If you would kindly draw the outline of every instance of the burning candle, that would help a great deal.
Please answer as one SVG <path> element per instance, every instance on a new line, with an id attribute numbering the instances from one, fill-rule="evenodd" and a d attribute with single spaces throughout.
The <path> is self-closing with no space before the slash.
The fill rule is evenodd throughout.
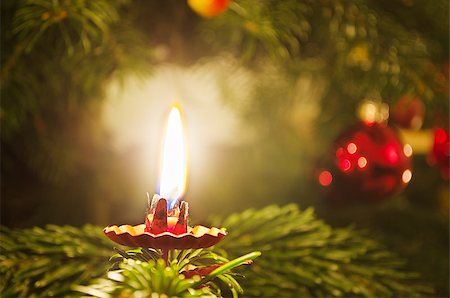
<path id="1" fill-rule="evenodd" d="M 175 105 L 171 110 L 169 115 L 162 148 L 160 178 L 159 195 L 155 194 L 150 202 L 149 198 L 150 211 L 147 217 L 148 222 L 153 222 L 158 201 L 163 197 L 167 202 L 167 232 L 174 232 L 177 223 L 179 219 L 180 211 L 179 202 L 185 191 L 187 179 L 187 171 L 186 152 L 181 115 L 180 109 Z"/>
<path id="2" fill-rule="evenodd" d="M 188 226 L 188 203 L 181 199 L 186 189 L 187 169 L 186 154 L 180 110 L 174 106 L 170 112 L 163 144 L 161 160 L 161 170 L 159 194 L 155 194 L 151 201 L 148 193 L 149 207 L 144 224 L 133 226 L 129 225 L 109 226 L 104 229 L 104 233 L 112 240 L 122 245 L 131 246 L 159 248 L 162 252 L 162 258 L 168 263 L 168 250 L 173 249 L 189 249 L 210 247 L 218 242 L 227 235 L 226 230 L 213 227 L 209 228 L 200 225 L 193 227 Z"/>

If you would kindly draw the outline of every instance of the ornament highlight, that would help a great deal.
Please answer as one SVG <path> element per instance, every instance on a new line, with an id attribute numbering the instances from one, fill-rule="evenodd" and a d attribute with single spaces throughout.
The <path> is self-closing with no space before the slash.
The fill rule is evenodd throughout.
<path id="1" fill-rule="evenodd" d="M 389 117 L 389 106 L 385 103 L 378 100 L 374 100 L 366 99 L 358 106 L 357 113 L 359 119 L 364 122 L 368 125 L 372 125 L 374 123 L 382 123 L 386 122 Z"/>

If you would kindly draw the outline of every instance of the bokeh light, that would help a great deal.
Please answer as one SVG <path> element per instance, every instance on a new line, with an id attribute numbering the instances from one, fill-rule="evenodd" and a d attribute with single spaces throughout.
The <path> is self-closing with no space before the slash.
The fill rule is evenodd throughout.
<path id="1" fill-rule="evenodd" d="M 367 159 L 364 157 L 359 157 L 357 163 L 358 163 L 358 167 L 362 169 L 366 167 L 367 165 Z"/>
<path id="2" fill-rule="evenodd" d="M 407 144 L 405 144 L 403 148 L 403 153 L 404 153 L 406 157 L 411 157 L 413 153 L 413 149 L 412 149 L 411 145 Z"/>
<path id="3" fill-rule="evenodd" d="M 356 147 L 355 143 L 349 143 L 347 146 L 347 150 L 349 154 L 355 154 L 357 150 L 357 145 Z"/>
<path id="4" fill-rule="evenodd" d="M 332 174 L 328 171 L 325 170 L 320 173 L 318 178 L 319 182 L 322 186 L 328 186 L 332 183 L 333 177 L 332 179 Z"/>
<path id="5" fill-rule="evenodd" d="M 402 175 L 402 181 L 405 183 L 409 183 L 412 178 L 412 174 L 411 170 L 408 169 L 404 171 Z"/>

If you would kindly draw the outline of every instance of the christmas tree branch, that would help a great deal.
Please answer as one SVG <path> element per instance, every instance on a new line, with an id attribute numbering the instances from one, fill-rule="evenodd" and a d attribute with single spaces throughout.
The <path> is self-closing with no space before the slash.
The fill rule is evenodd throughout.
<path id="1" fill-rule="evenodd" d="M 366 297 L 421 296 L 433 293 L 433 289 L 418 280 L 418 275 L 405 270 L 404 261 L 383 248 L 380 244 L 352 228 L 335 229 L 315 218 L 312 207 L 301 212 L 295 204 L 282 207 L 270 206 L 260 210 L 247 210 L 241 213 L 234 214 L 222 220 L 216 219 L 213 225 L 226 226 L 230 235 L 216 246 L 216 250 L 226 252 L 231 257 L 238 256 L 245 250 L 259 249 L 263 254 L 252 267 L 252 270 L 242 282 L 247 294 L 257 296 L 272 296 L 295 297 L 302 295 L 309 297 L 335 296 L 340 297 Z"/>
<path id="2" fill-rule="evenodd" d="M 109 240 L 105 239 L 102 232 L 98 227 L 87 225 L 80 229 L 68 226 L 59 226 L 49 225 L 45 229 L 36 227 L 31 229 L 19 230 L 11 230 L 1 226 L 1 240 L 0 271 L 3 276 L 0 283 L 0 291 L 4 297 L 57 296 L 63 296 L 71 292 L 70 288 L 73 283 L 85 283 L 91 279 L 103 275 L 110 266 L 106 260 L 114 253 Z"/>
<path id="3" fill-rule="evenodd" d="M 133 291 L 146 294 L 154 292 L 177 295 L 189 293 L 194 296 L 208 293 L 221 296 L 222 290 L 228 288 L 231 294 L 238 294 L 242 288 L 247 296 L 320 297 L 326 296 L 349 297 L 382 297 L 405 296 L 410 297 L 432 295 L 433 289 L 419 280 L 418 275 L 405 270 L 404 261 L 383 248 L 380 244 L 352 228 L 334 229 L 316 218 L 311 208 L 301 211 L 295 204 L 282 207 L 271 206 L 258 210 L 251 209 L 231 215 L 224 219 L 215 219 L 215 225 L 227 227 L 229 235 L 211 250 L 200 249 L 196 250 L 172 251 L 169 255 L 167 272 L 163 270 L 165 266 L 158 250 L 146 249 L 123 250 L 117 247 L 115 255 L 110 242 L 103 234 L 101 228 L 88 225 L 82 228 L 51 226 L 21 230 L 12 230 L 1 227 L 1 240 L 0 272 L 5 277 L 1 280 L 0 291 L 5 297 L 53 296 L 76 295 L 80 292 L 100 297 Z M 261 251 L 262 255 L 244 271 L 235 269 L 237 273 L 245 273 L 245 278 L 237 282 L 228 271 L 258 256 L 259 252 L 246 253 L 253 250 Z M 205 284 L 210 288 L 199 291 L 198 286 Z M 107 260 L 112 255 L 112 266 Z M 223 256 L 236 259 L 230 261 Z"/>

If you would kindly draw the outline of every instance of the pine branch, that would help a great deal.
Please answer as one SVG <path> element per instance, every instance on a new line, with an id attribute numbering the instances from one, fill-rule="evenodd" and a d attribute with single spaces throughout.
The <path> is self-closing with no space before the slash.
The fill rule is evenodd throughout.
<path id="1" fill-rule="evenodd" d="M 87 225 L 80 229 L 68 226 L 59 226 L 49 225 L 45 229 L 36 227 L 31 229 L 19 230 L 11 230 L 1 226 L 1 240 L 0 271 L 2 275 L 0 283 L 0 292 L 3 297 L 28 297 L 33 296 L 42 297 L 71 295 L 75 293 L 70 288 L 72 284 L 82 284 L 105 274 L 110 266 L 106 260 L 115 252 L 111 249 L 111 242 L 105 238 L 100 228 L 91 225 Z"/>
<path id="2" fill-rule="evenodd" d="M 405 271 L 404 261 L 383 248 L 380 244 L 352 228 L 334 229 L 314 217 L 313 209 L 309 208 L 301 212 L 296 205 L 288 205 L 284 207 L 270 206 L 260 210 L 247 210 L 241 213 L 234 214 L 222 220 L 215 220 L 214 224 L 227 227 L 230 235 L 216 246 L 216 250 L 226 252 L 231 257 L 239 255 L 245 250 L 259 249 L 263 256 L 252 266 L 252 270 L 242 282 L 247 295 L 253 296 L 312 297 L 392 297 L 397 296 L 415 297 L 433 294 L 432 288 L 420 282 L 417 274 Z"/>
<path id="3" fill-rule="evenodd" d="M 222 295 L 221 289 L 227 289 L 237 295 L 242 287 L 246 296 L 321 297 L 326 296 L 349 297 L 384 297 L 403 296 L 412 297 L 433 294 L 433 289 L 419 281 L 417 274 L 405 270 L 404 261 L 383 248 L 380 244 L 352 228 L 334 229 L 316 218 L 311 208 L 301 212 L 296 205 L 288 205 L 284 207 L 270 206 L 260 210 L 249 209 L 221 220 L 215 219 L 215 225 L 228 227 L 229 235 L 212 250 L 196 250 L 174 251 L 170 254 L 168 278 L 181 287 L 182 292 L 168 287 L 166 293 L 186 293 L 206 282 L 215 295 Z M 111 248 L 111 243 L 102 233 L 100 228 L 88 225 L 82 228 L 50 226 L 23 230 L 11 230 L 1 227 L 1 246 L 0 271 L 3 276 L 0 288 L 3 296 L 12 297 L 76 295 L 75 290 L 90 294 L 100 291 L 105 295 L 113 295 L 122 290 L 127 291 L 162 292 L 161 276 L 156 274 L 157 284 L 145 283 L 142 278 L 148 281 L 149 277 L 139 270 L 158 271 L 160 251 L 151 249 L 137 249 L 125 251 L 119 248 L 113 258 L 112 276 L 104 277 L 110 265 L 106 259 L 115 253 Z M 245 270 L 246 277 L 238 283 L 228 271 L 258 256 L 258 252 L 242 258 L 238 257 L 251 250 L 260 250 L 263 254 L 253 265 Z M 188 275 L 187 283 L 180 281 L 180 277 L 174 273 Z M 206 275 L 203 279 L 193 278 L 195 274 Z M 229 262 L 223 255 L 238 259 Z M 225 284 L 220 285 L 219 279 Z"/>
<path id="4" fill-rule="evenodd" d="M 68 107 L 84 106 L 89 102 L 100 100 L 103 96 L 105 82 L 115 74 L 120 78 L 124 73 L 144 74 L 149 72 L 149 65 L 152 55 L 139 30 L 118 13 L 128 1 L 124 0 L 110 1 L 80 1 L 22 0 L 7 6 L 4 13 L 13 16 L 6 19 L 2 25 L 2 44 L 6 45 L 2 60 L 1 81 L 2 103 L 2 113 L 4 121 L 2 140 L 7 140 L 30 120 L 30 114 L 36 117 L 58 107 L 64 111 L 56 111 L 62 114 L 67 113 Z M 62 126 L 56 123 L 55 127 Z"/>
<path id="5" fill-rule="evenodd" d="M 202 249 L 192 250 L 174 250 L 170 252 L 169 267 L 166 269 L 159 250 L 140 248 L 125 251 L 120 248 L 115 248 L 118 253 L 111 257 L 112 265 L 107 261 L 114 251 L 110 248 L 112 243 L 103 234 L 101 228 L 87 225 L 80 229 L 68 226 L 61 227 L 50 225 L 44 229 L 37 228 L 22 230 L 12 230 L 1 227 L 1 241 L 0 273 L 6 277 L 1 280 L 0 289 L 1 297 L 58 296 L 78 296 L 82 293 L 99 297 L 106 297 L 133 292 L 136 297 L 147 297 L 153 293 L 164 294 L 170 296 L 194 296 L 211 295 L 220 296 L 222 292 L 237 295 L 243 290 L 230 271 L 244 264 L 259 256 L 258 252 L 245 255 L 231 261 L 209 250 Z"/>
<path id="6" fill-rule="evenodd" d="M 234 53 L 244 61 L 259 63 L 262 58 L 268 58 L 271 62 L 296 75 L 306 72 L 324 75 L 330 80 L 329 93 L 324 95 L 324 107 L 336 108 L 337 97 L 353 102 L 357 102 L 368 96 L 378 95 L 388 102 L 394 103 L 404 93 L 413 92 L 422 98 L 429 105 L 434 100 L 443 102 L 447 97 L 447 92 L 436 92 L 440 88 L 436 78 L 441 76 L 440 69 L 445 62 L 446 50 L 441 46 L 448 37 L 443 35 L 437 41 L 435 35 L 417 31 L 405 26 L 401 20 L 384 11 L 377 10 L 377 5 L 365 0 L 307 1 L 286 0 L 281 2 L 272 0 L 255 2 L 250 0 L 236 0 L 231 3 L 229 11 L 222 16 L 204 22 L 204 32 L 215 31 L 217 38 L 210 44 L 220 50 Z M 448 7 L 448 0 L 439 0 L 433 3 L 424 1 L 415 4 L 415 10 L 433 11 L 438 7 Z M 433 23 L 448 24 L 448 16 L 440 13 L 438 22 L 433 19 Z M 348 104 L 339 106 L 343 111 L 333 111 L 335 115 L 345 115 Z M 442 103 L 443 108 L 448 110 L 448 104 Z M 441 56 L 440 61 L 436 61 L 436 56 Z"/>

